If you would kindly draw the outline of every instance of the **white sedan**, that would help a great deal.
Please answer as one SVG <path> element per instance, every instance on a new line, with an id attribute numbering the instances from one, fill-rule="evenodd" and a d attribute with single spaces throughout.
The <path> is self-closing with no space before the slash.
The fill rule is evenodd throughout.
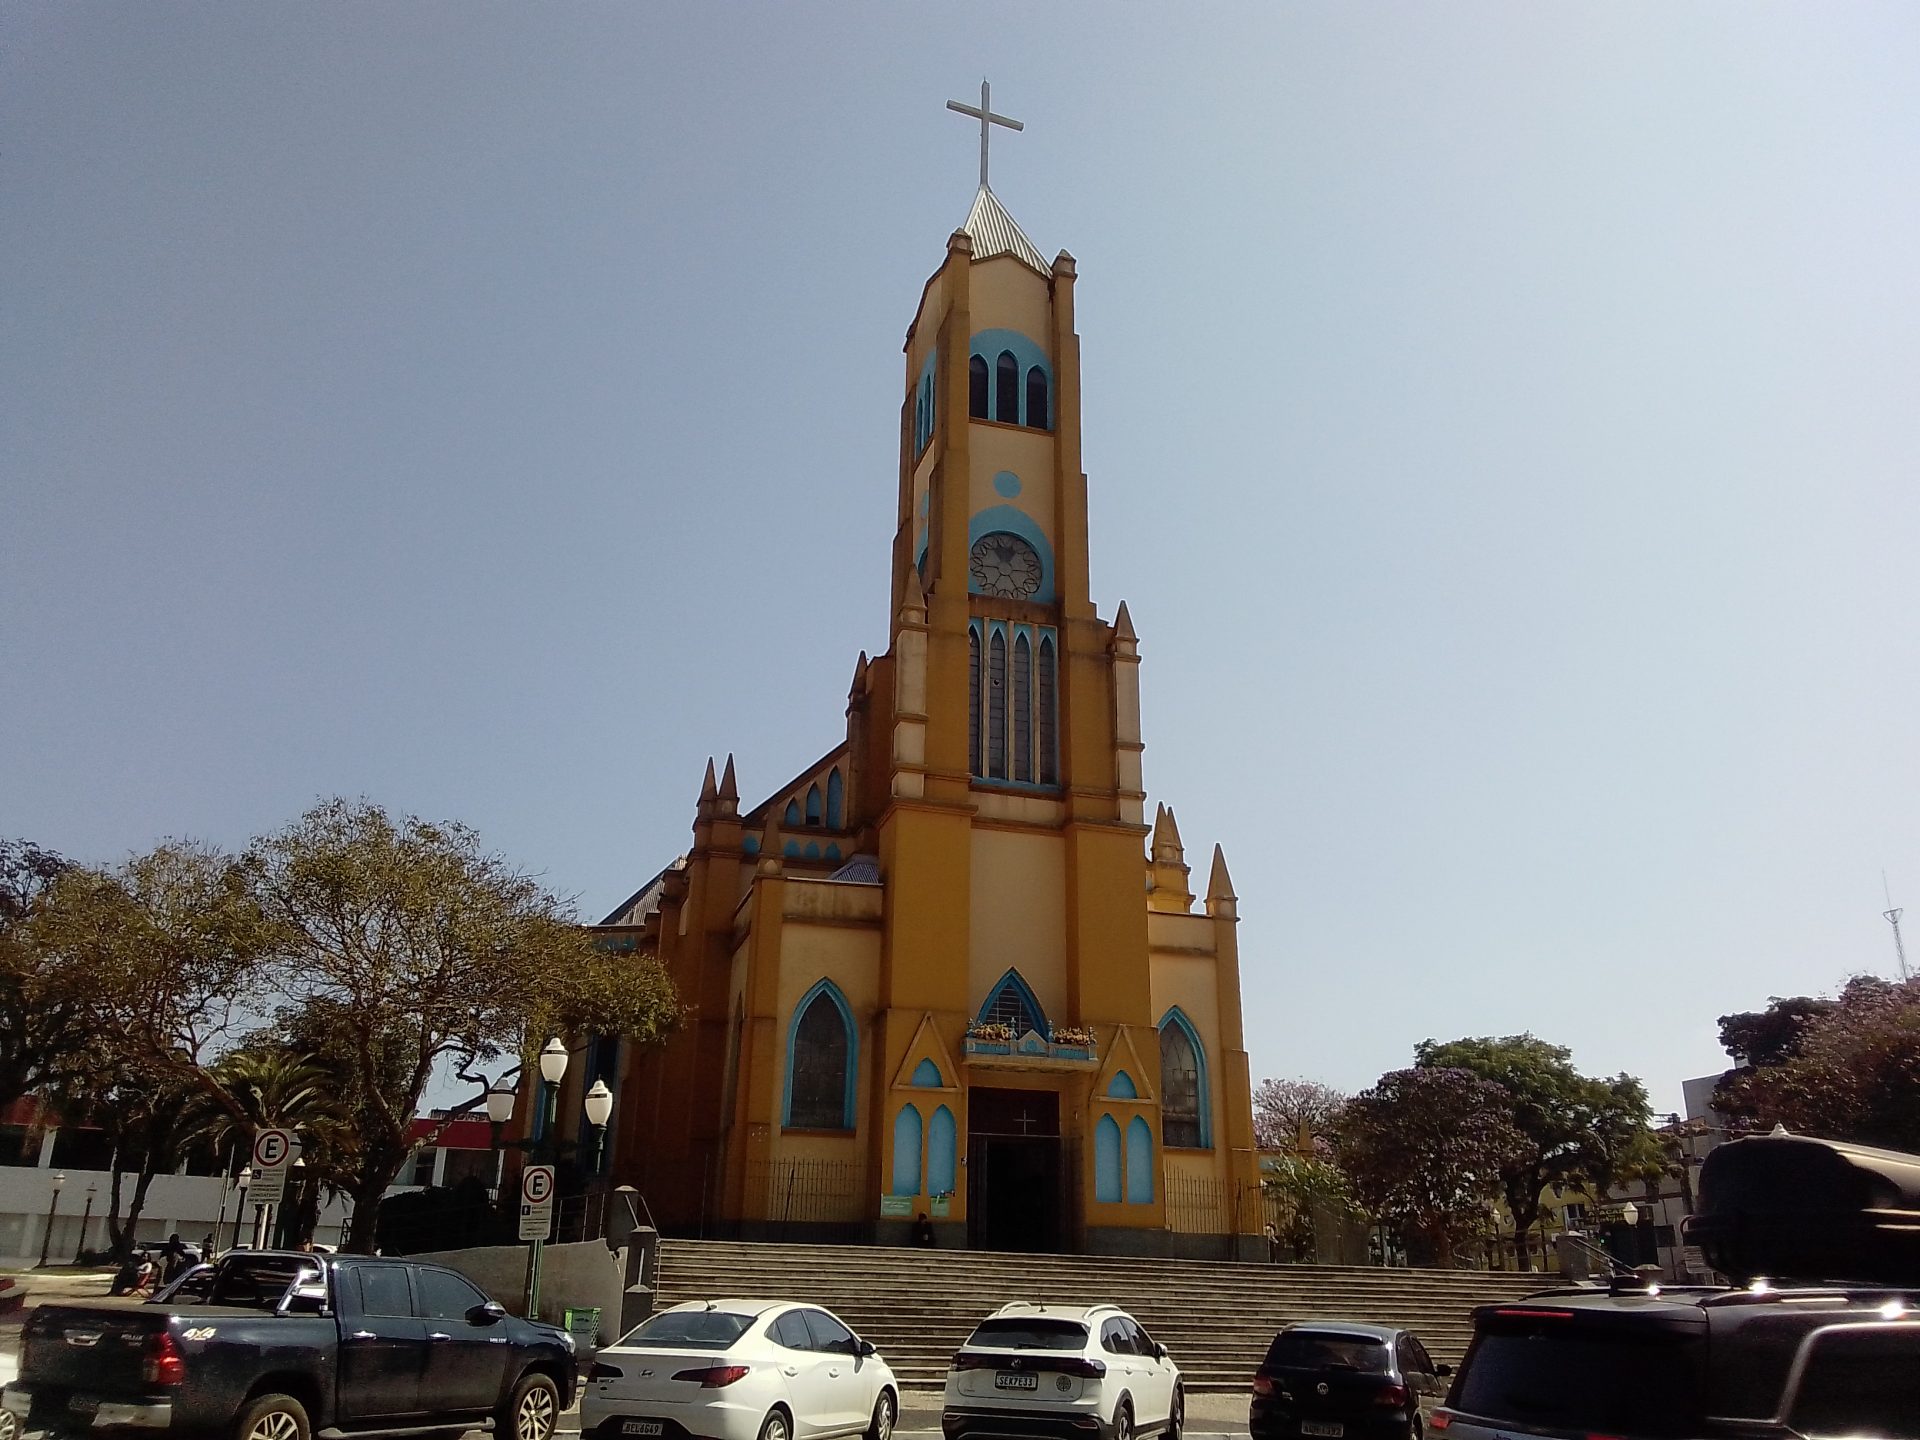
<path id="1" fill-rule="evenodd" d="M 596 1357 L 581 1397 L 582 1440 L 812 1440 L 862 1434 L 869 1440 L 891 1440 L 898 1411 L 898 1383 L 875 1349 L 824 1309 L 788 1302 L 720 1300 L 677 1305 L 653 1316 Z"/>

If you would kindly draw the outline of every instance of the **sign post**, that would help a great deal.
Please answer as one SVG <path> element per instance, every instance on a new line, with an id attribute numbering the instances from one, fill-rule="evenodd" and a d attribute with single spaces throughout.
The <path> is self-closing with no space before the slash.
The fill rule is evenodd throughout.
<path id="1" fill-rule="evenodd" d="M 275 1127 L 259 1129 L 255 1136 L 252 1155 L 253 1174 L 250 1195 L 255 1207 L 255 1227 L 254 1243 L 257 1249 L 264 1245 L 262 1220 L 269 1208 L 279 1205 L 284 1199 L 288 1176 L 300 1149 L 298 1137 L 291 1130 Z"/>
<path id="2" fill-rule="evenodd" d="M 543 1244 L 551 1237 L 555 1188 L 555 1167 L 549 1164 L 527 1165 L 521 1172 L 519 1238 L 531 1241 L 527 1286 L 526 1318 L 537 1321 Z"/>

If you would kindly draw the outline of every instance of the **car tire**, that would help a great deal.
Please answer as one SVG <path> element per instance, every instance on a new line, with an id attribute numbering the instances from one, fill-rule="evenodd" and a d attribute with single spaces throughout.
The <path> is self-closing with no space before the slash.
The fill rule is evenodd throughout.
<path id="1" fill-rule="evenodd" d="M 1133 1416 L 1131 1400 L 1127 1397 L 1123 1397 L 1116 1408 L 1108 1440 L 1133 1440 Z"/>
<path id="2" fill-rule="evenodd" d="M 892 1440 L 898 1408 L 890 1391 L 883 1389 L 877 1399 L 870 1424 L 865 1433 L 865 1440 Z"/>
<path id="3" fill-rule="evenodd" d="M 1166 1433 L 1167 1440 L 1181 1440 L 1184 1432 L 1184 1388 L 1176 1384 L 1173 1394 L 1172 1404 Z"/>
<path id="4" fill-rule="evenodd" d="M 0 1410 L 0 1440 L 19 1440 L 22 1432 L 19 1417 L 12 1411 Z"/>
<path id="5" fill-rule="evenodd" d="M 1423 1422 L 1417 1413 L 1411 1420 L 1409 1428 L 1409 1440 L 1423 1440 L 1424 1435 Z"/>
<path id="6" fill-rule="evenodd" d="M 533 1370 L 522 1376 L 514 1388 L 507 1404 L 496 1418 L 496 1434 L 499 1440 L 552 1440 L 560 1412 L 558 1387 L 550 1376 Z"/>
<path id="7" fill-rule="evenodd" d="M 784 1410 L 776 1408 L 768 1413 L 760 1429 L 758 1440 L 792 1440 L 791 1424 Z"/>
<path id="8" fill-rule="evenodd" d="M 286 1394 L 270 1393 L 253 1398 L 242 1410 L 233 1431 L 235 1440 L 311 1440 L 311 1427 L 308 1415 L 300 1401 Z"/>

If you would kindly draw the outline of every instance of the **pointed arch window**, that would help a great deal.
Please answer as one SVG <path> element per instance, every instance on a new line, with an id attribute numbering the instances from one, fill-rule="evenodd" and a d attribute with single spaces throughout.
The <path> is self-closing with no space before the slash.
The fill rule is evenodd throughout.
<path id="1" fill-rule="evenodd" d="M 930 1195 L 950 1194 L 955 1190 L 957 1177 L 957 1125 L 952 1111 L 944 1104 L 934 1111 L 927 1129 L 927 1190 Z"/>
<path id="2" fill-rule="evenodd" d="M 1013 745 L 1013 779 L 1030 783 L 1034 777 L 1032 750 L 1032 648 L 1027 635 L 1023 633 L 1016 637 L 1012 683 Z"/>
<path id="3" fill-rule="evenodd" d="M 997 361 L 995 371 L 995 419 L 1007 424 L 1018 424 L 1020 373 L 1019 363 L 1011 351 L 1001 351 Z"/>
<path id="4" fill-rule="evenodd" d="M 1122 1199 L 1122 1175 L 1121 1130 L 1113 1115 L 1102 1115 L 1095 1128 L 1095 1200 L 1100 1203 L 1119 1203 Z"/>
<path id="5" fill-rule="evenodd" d="M 828 828 L 836 830 L 843 828 L 844 798 L 844 784 L 840 770 L 836 767 L 829 774 L 826 793 L 826 824 Z"/>
<path id="6" fill-rule="evenodd" d="M 989 378 L 988 365 L 983 356 L 974 353 L 969 360 L 969 413 L 972 418 L 988 418 Z"/>
<path id="7" fill-rule="evenodd" d="M 857 1042 L 852 1013 L 838 987 L 823 979 L 807 992 L 795 1009 L 788 1036 L 788 1062 L 784 1126 L 796 1129 L 854 1130 L 854 1082 L 856 1070 Z"/>
<path id="8" fill-rule="evenodd" d="M 785 808 L 783 815 L 783 825 L 787 828 L 798 828 L 801 823 L 801 815 L 798 801 L 790 799 Z"/>
<path id="9" fill-rule="evenodd" d="M 822 794 L 817 783 L 808 788 L 805 800 L 805 823 L 809 826 L 819 826 L 822 822 Z"/>
<path id="10" fill-rule="evenodd" d="M 1010 969 L 1000 980 L 979 1013 L 979 1020 L 984 1023 L 999 1023 L 1008 1025 L 1016 1039 L 1031 1030 L 1044 1038 L 1052 1034 L 1045 1015 L 1031 989 L 1016 970 Z"/>
<path id="11" fill-rule="evenodd" d="M 1136 1116 L 1129 1122 L 1126 1139 L 1126 1201 L 1130 1204 L 1151 1204 L 1154 1198 L 1154 1168 L 1153 1141 L 1150 1127 L 1144 1117 Z"/>
<path id="12" fill-rule="evenodd" d="M 1049 429 L 1049 394 L 1047 376 L 1039 366 L 1032 366 L 1026 374 L 1026 407 L 1025 424 L 1030 428 Z"/>
<path id="13" fill-rule="evenodd" d="M 1039 782 L 1044 785 L 1058 784 L 1056 733 L 1056 664 L 1054 643 L 1051 636 L 1043 636 L 1040 643 L 1037 664 L 1037 693 L 1036 716 L 1038 736 L 1038 760 Z"/>
<path id="14" fill-rule="evenodd" d="M 987 706 L 988 712 L 988 775 L 997 778 L 1007 778 L 1007 658 L 1005 633 L 997 628 L 990 638 Z"/>
<path id="15" fill-rule="evenodd" d="M 898 1196 L 911 1196 L 920 1194 L 923 1129 L 921 1116 L 917 1107 L 906 1103 L 897 1114 L 893 1130 L 892 1182 L 889 1193 Z"/>
<path id="16" fill-rule="evenodd" d="M 970 773 L 976 776 L 985 775 L 982 760 L 981 692 L 981 640 L 979 628 L 973 625 L 969 631 L 969 741 Z"/>
<path id="17" fill-rule="evenodd" d="M 1161 1127 L 1164 1144 L 1172 1148 L 1210 1148 L 1209 1120 L 1203 1047 L 1197 1033 L 1183 1013 L 1176 1007 L 1168 1012 L 1160 1024 L 1161 1074 Z"/>

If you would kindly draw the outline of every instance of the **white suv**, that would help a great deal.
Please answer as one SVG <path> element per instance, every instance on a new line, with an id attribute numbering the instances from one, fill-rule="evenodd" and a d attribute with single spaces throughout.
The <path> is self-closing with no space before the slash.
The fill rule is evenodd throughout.
<path id="1" fill-rule="evenodd" d="M 945 1385 L 941 1423 L 946 1440 L 965 1440 L 974 1436 L 1034 1436 L 1052 1440 L 1124 1440 L 1159 1434 L 1179 1440 L 1184 1423 L 1184 1396 L 1180 1373 L 1163 1345 L 1157 1344 L 1131 1316 L 1113 1306 L 1086 1307 L 1015 1302 L 984 1319 L 954 1357 Z"/>

